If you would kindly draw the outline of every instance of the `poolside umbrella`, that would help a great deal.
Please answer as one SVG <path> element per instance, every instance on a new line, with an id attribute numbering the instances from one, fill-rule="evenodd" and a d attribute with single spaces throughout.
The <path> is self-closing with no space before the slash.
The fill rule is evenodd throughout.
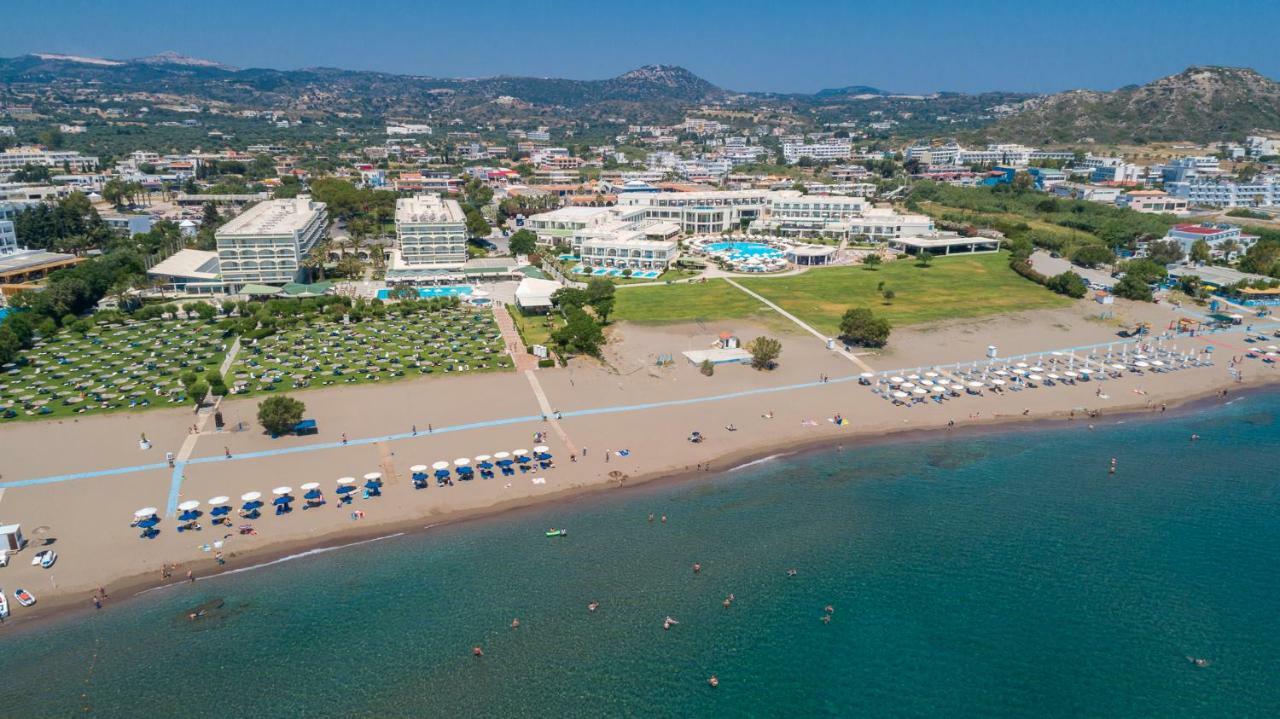
<path id="1" fill-rule="evenodd" d="M 159 510 L 155 507 L 146 507 L 136 511 L 133 517 L 140 519 L 146 519 L 155 516 Z"/>

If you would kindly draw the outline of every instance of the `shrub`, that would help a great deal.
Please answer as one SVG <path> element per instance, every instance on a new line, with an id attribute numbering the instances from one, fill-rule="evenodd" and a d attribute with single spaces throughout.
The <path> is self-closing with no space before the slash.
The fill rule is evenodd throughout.
<path id="1" fill-rule="evenodd" d="M 263 428 L 273 435 L 277 435 L 287 433 L 300 422 L 305 411 L 305 405 L 301 402 L 286 395 L 278 395 L 266 399 L 259 403 L 257 417 Z"/>
<path id="2" fill-rule="evenodd" d="M 714 375 L 715 368 L 713 363 L 709 360 L 704 360 L 699 367 L 699 371 L 705 376 L 709 377 Z"/>
<path id="3" fill-rule="evenodd" d="M 548 358 L 543 358 L 538 360 L 537 366 L 540 368 L 547 368 L 554 367 L 556 363 L 554 359 Z"/>
<path id="4" fill-rule="evenodd" d="M 854 344 L 870 347 L 882 347 L 887 343 L 891 330 L 890 322 L 882 318 L 876 318 L 869 308 L 852 308 L 847 311 L 842 318 L 840 325 L 840 337 L 845 340 Z"/>

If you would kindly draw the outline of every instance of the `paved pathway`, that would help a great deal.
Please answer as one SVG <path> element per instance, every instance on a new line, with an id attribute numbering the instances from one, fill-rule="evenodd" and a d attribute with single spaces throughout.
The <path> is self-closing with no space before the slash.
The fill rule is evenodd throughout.
<path id="1" fill-rule="evenodd" d="M 537 367 L 538 358 L 528 353 L 516 327 L 514 320 L 503 306 L 495 304 L 493 308 L 495 319 L 502 334 L 507 351 L 512 357 L 517 371 L 530 371 Z"/>
<path id="2" fill-rule="evenodd" d="M 732 279 L 725 277 L 725 281 L 745 293 L 761 302 L 806 331 L 815 336 L 825 344 L 829 338 L 825 335 L 776 304 L 755 292 L 748 289 Z M 873 368 L 856 355 L 842 349 L 837 345 L 836 352 L 867 372 L 873 372 Z"/>

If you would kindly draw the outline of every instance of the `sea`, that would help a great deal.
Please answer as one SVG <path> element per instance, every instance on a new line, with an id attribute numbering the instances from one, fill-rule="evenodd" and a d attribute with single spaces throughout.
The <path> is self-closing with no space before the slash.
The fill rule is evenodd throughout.
<path id="1" fill-rule="evenodd" d="M 656 483 L 315 553 L 164 590 L 19 632 L 0 630 L 0 717 L 927 717 L 1265 717 L 1280 714 L 1280 394 L 1257 394 L 1177 412 L 976 433 L 957 432 L 796 453 L 728 471 Z M 223 605 L 195 622 L 185 618 L 191 608 L 219 599 Z M 563 539 L 543 536 L 550 526 L 569 530 Z"/>

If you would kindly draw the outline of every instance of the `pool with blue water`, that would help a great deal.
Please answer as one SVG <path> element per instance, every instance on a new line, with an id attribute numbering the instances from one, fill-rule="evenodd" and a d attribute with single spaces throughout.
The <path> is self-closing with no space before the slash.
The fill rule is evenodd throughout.
<path id="1" fill-rule="evenodd" d="M 458 296 L 464 297 L 472 294 L 473 290 L 472 286 L 462 285 L 452 286 L 424 287 L 417 288 L 419 298 L 453 297 Z M 379 289 L 376 296 L 379 299 L 385 300 L 391 297 L 391 289 Z"/>
<path id="2" fill-rule="evenodd" d="M 765 243 L 737 241 L 723 241 L 704 244 L 702 248 L 708 252 L 726 254 L 731 260 L 762 259 L 779 258 L 783 256 L 783 252 Z"/>

